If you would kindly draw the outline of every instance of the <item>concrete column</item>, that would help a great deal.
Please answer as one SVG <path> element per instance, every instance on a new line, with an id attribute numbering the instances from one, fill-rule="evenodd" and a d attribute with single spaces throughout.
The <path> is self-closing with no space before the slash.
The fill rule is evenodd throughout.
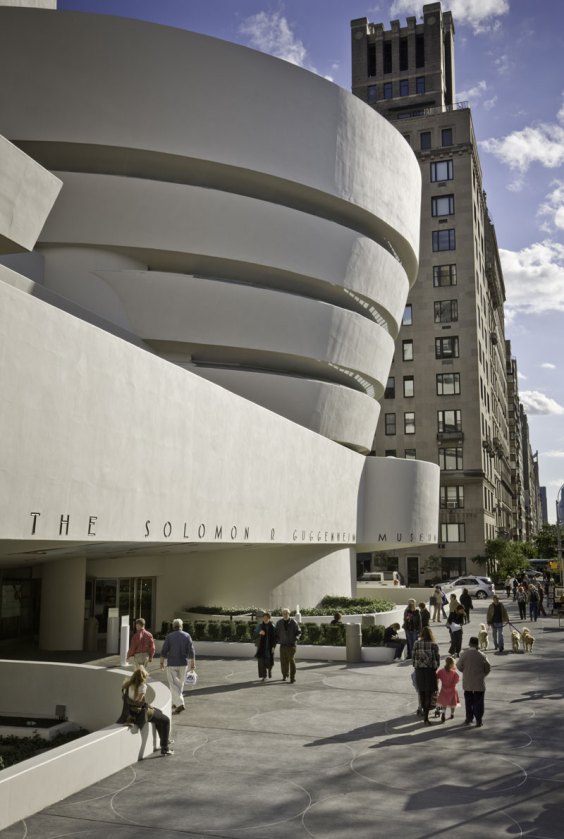
<path id="1" fill-rule="evenodd" d="M 345 624 L 346 642 L 346 659 L 348 663 L 360 662 L 362 658 L 361 654 L 362 644 L 362 640 L 361 625 L 357 623 L 353 623 L 349 624 Z"/>
<path id="2" fill-rule="evenodd" d="M 44 563 L 42 567 L 41 600 L 39 640 L 40 649 L 49 650 L 83 650 L 85 581 L 86 575 L 86 558 L 79 556 L 75 556 Z"/>

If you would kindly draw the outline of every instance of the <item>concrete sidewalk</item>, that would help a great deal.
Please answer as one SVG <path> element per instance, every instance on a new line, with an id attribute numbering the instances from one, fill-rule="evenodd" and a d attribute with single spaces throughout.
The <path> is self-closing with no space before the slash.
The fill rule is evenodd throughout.
<path id="1" fill-rule="evenodd" d="M 256 661 L 207 659 L 198 661 L 199 684 L 187 699 L 187 712 L 173 718 L 174 757 L 151 757 L 0 833 L 5 839 L 44 839 L 64 836 L 97 839 L 228 837 L 235 839 L 286 839 L 292 837 L 337 839 L 385 837 L 389 839 L 429 839 L 439 837 L 532 837 L 558 839 L 564 838 L 564 713 L 564 627 L 559 631 L 557 617 L 542 618 L 535 624 L 517 621 L 517 606 L 505 600 L 513 624 L 529 626 L 536 639 L 533 655 L 513 654 L 506 629 L 506 655 L 487 653 L 493 668 L 487 682 L 484 728 L 465 727 L 463 707 L 458 709 L 454 720 L 425 727 L 416 715 L 416 695 L 411 684 L 411 663 L 348 666 L 334 663 L 299 662 L 296 684 L 282 683 L 277 661 L 271 682 L 258 683 Z M 485 617 L 487 606 L 476 601 L 470 626 L 465 626 L 463 647 Z M 443 658 L 449 648 L 445 623 L 435 627 Z M 116 657 L 95 662 L 103 666 L 116 666 Z M 153 663 L 152 677 L 163 678 Z"/>

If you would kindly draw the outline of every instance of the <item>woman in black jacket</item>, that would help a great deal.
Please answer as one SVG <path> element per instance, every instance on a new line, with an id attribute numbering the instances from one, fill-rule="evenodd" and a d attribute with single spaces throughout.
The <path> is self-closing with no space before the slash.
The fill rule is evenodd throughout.
<path id="1" fill-rule="evenodd" d="M 464 609 L 466 614 L 465 619 L 465 623 L 470 623 L 470 612 L 473 607 L 472 599 L 469 593 L 467 588 L 464 588 L 462 593 L 460 596 L 460 602 Z"/>
<path id="2" fill-rule="evenodd" d="M 268 677 L 272 679 L 272 670 L 274 659 L 274 651 L 276 644 L 276 631 L 274 626 L 271 621 L 271 613 L 265 612 L 261 623 L 257 627 L 255 631 L 257 638 L 257 651 L 255 655 L 258 663 L 258 674 L 264 683 L 268 672 Z"/>

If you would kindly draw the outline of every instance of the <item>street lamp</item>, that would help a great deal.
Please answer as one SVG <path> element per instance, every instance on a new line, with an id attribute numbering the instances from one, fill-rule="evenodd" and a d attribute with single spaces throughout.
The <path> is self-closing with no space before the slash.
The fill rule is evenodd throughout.
<path id="1" fill-rule="evenodd" d="M 564 585 L 564 570 L 563 566 L 562 543 L 561 528 L 560 513 L 560 509 L 562 501 L 562 494 L 564 490 L 564 483 L 559 490 L 556 499 L 556 518 L 557 540 L 557 552 L 560 576 L 560 584 Z"/>

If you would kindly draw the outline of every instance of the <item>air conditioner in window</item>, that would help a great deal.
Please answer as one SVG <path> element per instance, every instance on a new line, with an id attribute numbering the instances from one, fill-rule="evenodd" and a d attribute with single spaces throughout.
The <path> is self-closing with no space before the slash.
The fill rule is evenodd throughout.
<path id="1" fill-rule="evenodd" d="M 458 507 L 458 502 L 456 501 L 447 501 L 446 505 L 448 509 L 454 509 Z"/>

